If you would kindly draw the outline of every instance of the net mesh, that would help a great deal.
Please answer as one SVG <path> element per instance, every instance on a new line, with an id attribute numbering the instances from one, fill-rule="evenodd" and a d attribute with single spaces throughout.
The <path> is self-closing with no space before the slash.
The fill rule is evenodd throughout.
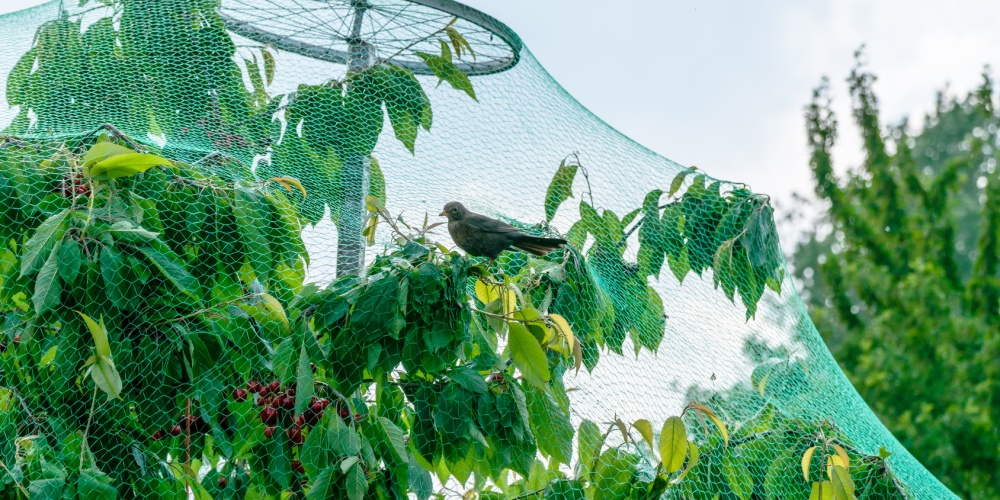
<path id="1" fill-rule="evenodd" d="M 3 315 L 0 404 L 0 489 L 9 498 L 431 498 L 831 498 L 950 498 L 955 497 L 897 442 L 862 401 L 828 352 L 786 274 L 768 198 L 672 162 L 618 134 L 565 93 L 505 26 L 478 12 L 447 0 L 322 1 L 84 0 L 77 5 L 54 2 L 0 18 L 3 135 L 0 139 L 0 305 Z M 441 207 L 453 200 L 499 222 L 449 212 L 447 227 Z M 542 256 L 545 252 L 532 237 L 558 238 L 566 244 Z"/>

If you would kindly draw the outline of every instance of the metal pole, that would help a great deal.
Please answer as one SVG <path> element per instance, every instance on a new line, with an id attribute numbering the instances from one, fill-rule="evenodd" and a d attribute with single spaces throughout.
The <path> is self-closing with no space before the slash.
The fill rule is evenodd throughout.
<path id="1" fill-rule="evenodd" d="M 370 173 L 370 161 L 368 156 L 353 154 L 343 159 L 342 168 L 343 197 L 338 228 L 337 271 L 338 277 L 349 275 L 360 275 L 364 268 L 365 254 L 364 239 L 362 235 L 365 213 L 365 198 L 368 193 Z M 348 41 L 349 49 L 348 74 L 366 69 L 372 64 L 373 56 L 371 46 L 360 39 L 365 12 L 368 7 L 366 0 L 353 0 L 354 16 L 352 28 L 352 35 Z"/>

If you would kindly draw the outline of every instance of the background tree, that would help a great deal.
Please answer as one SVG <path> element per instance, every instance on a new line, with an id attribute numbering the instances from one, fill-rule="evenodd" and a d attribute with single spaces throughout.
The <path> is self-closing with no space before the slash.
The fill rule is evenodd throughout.
<path id="1" fill-rule="evenodd" d="M 896 126 L 884 126 L 880 121 L 873 74 L 865 69 L 858 52 L 858 64 L 848 77 L 854 120 L 864 141 L 865 160 L 859 167 L 837 177 L 830 157 L 838 129 L 824 78 L 805 113 L 816 194 L 825 205 L 823 230 L 811 230 L 795 252 L 793 265 L 815 324 L 862 396 L 908 449 L 957 494 L 970 499 L 998 498 L 1000 488 L 994 476 L 998 468 L 1000 406 L 997 357 L 1000 352 L 1000 180 L 996 170 L 997 124 L 992 81 L 985 70 L 982 84 L 962 100 L 939 94 L 934 111 L 926 116 L 921 130 L 913 134 L 905 119 Z"/>

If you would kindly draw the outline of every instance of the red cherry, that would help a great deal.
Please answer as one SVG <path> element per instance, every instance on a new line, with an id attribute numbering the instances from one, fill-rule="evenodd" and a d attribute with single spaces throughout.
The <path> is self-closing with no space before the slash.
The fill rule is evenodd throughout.
<path id="1" fill-rule="evenodd" d="M 319 401 L 322 405 L 322 407 L 324 410 L 329 406 L 330 402 L 330 400 L 325 398 L 321 399 Z"/>
<path id="2" fill-rule="evenodd" d="M 364 417 L 362 414 L 358 413 L 357 412 L 354 416 L 354 420 L 357 422 L 363 421 Z"/>
<path id="3" fill-rule="evenodd" d="M 19 345 L 21 339 L 20 335 L 14 337 L 13 342 L 15 346 Z"/>
<path id="4" fill-rule="evenodd" d="M 300 427 L 296 426 L 287 429 L 286 433 L 290 440 L 294 444 L 300 444 L 304 441 Z"/>
<path id="5" fill-rule="evenodd" d="M 278 380 L 274 380 L 268 386 L 272 392 L 277 392 L 280 388 L 282 383 Z"/>
<path id="6" fill-rule="evenodd" d="M 343 419 L 346 419 L 350 417 L 350 411 L 346 408 L 342 408 L 338 411 L 338 415 Z"/>
<path id="7" fill-rule="evenodd" d="M 170 434 L 173 436 L 177 436 L 181 434 L 182 430 L 180 426 L 176 425 L 171 429 Z"/>
<path id="8" fill-rule="evenodd" d="M 305 416 L 304 414 L 299 414 L 295 419 L 295 425 L 300 426 L 300 427 L 304 426 L 306 421 Z"/>
<path id="9" fill-rule="evenodd" d="M 248 394 L 246 389 L 239 388 L 234 391 L 234 399 L 238 402 L 245 402 L 247 398 Z"/>
<path id="10" fill-rule="evenodd" d="M 324 405 L 318 401 L 312 403 L 311 407 L 310 407 L 313 412 L 317 413 L 321 413 L 324 409 Z"/>
<path id="11" fill-rule="evenodd" d="M 153 441 L 154 440 L 160 440 L 164 437 L 164 433 L 163 430 L 157 430 L 152 436 Z"/>
<path id="12" fill-rule="evenodd" d="M 310 365 L 312 372 L 313 373 L 315 374 L 317 370 L 317 366 L 313 363 L 310 363 Z"/>
<path id="13" fill-rule="evenodd" d="M 293 460 L 291 463 L 293 470 L 294 470 L 299 473 L 304 474 L 305 470 L 301 461 L 297 460 Z"/>
<path id="14" fill-rule="evenodd" d="M 268 405 L 268 400 L 267 398 L 258 396 L 256 400 L 256 404 L 259 406 L 263 407 Z"/>
<path id="15" fill-rule="evenodd" d="M 261 397 L 266 397 L 272 392 L 269 386 L 261 386 L 258 392 Z"/>
<path id="16" fill-rule="evenodd" d="M 279 396 L 274 396 L 276 397 L 269 398 L 269 406 L 272 408 L 278 408 L 282 406 L 282 403 L 284 398 Z"/>
<path id="17" fill-rule="evenodd" d="M 276 423 L 277 419 L 277 411 L 272 408 L 265 408 L 259 413 L 259 417 L 262 423 L 268 426 L 272 426 Z"/>
<path id="18" fill-rule="evenodd" d="M 296 393 L 296 392 L 295 388 L 288 388 L 285 392 L 288 397 L 294 397 Z"/>
<path id="19" fill-rule="evenodd" d="M 253 393 L 257 393 L 260 391 L 261 387 L 260 383 L 255 380 L 251 380 L 253 381 L 248 382 L 247 387 L 248 390 Z"/>
<path id="20" fill-rule="evenodd" d="M 227 481 L 225 477 L 220 477 L 218 483 L 220 488 L 224 489 L 227 485 Z"/>
<path id="21" fill-rule="evenodd" d="M 264 433 L 265 437 L 269 439 L 272 438 L 276 430 L 276 427 L 272 426 L 270 426 L 265 428 Z"/>
<path id="22" fill-rule="evenodd" d="M 295 405 L 295 401 L 293 397 L 292 397 L 287 396 L 282 399 L 282 407 L 289 410 L 293 409 Z"/>

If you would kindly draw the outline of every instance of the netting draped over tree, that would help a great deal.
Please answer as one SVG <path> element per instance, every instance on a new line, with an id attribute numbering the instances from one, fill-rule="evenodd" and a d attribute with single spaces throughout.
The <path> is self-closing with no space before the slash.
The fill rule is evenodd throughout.
<path id="1" fill-rule="evenodd" d="M 953 496 L 892 437 L 856 393 L 827 351 L 786 274 L 768 198 L 739 183 L 721 181 L 658 156 L 607 126 L 564 92 L 503 23 L 449 0 L 83 0 L 78 5 L 55 2 L 0 18 L 6 46 L 0 57 L 0 121 L 0 312 L 3 316 L 0 394 L 0 489 L 5 497 L 62 498 L 388 498 L 477 495 L 483 498 L 949 498 Z M 564 237 L 568 245 L 543 257 L 512 250 L 493 262 L 457 252 L 438 212 L 454 199 L 531 235 Z"/>

